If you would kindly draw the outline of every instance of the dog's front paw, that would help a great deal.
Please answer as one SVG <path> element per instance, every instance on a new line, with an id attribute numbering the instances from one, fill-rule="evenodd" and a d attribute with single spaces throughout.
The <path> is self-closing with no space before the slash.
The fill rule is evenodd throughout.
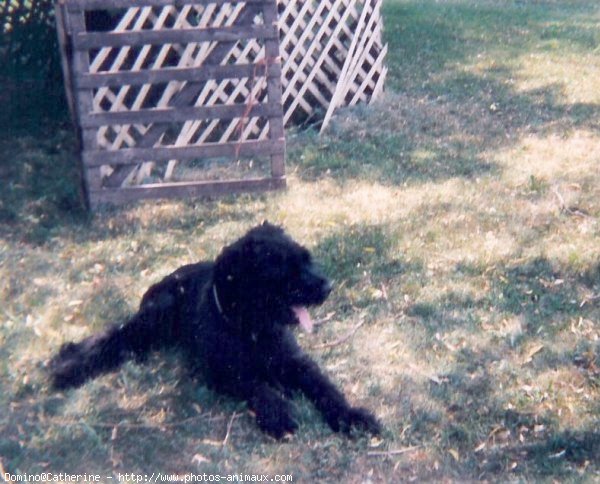
<path id="1" fill-rule="evenodd" d="M 371 433 L 371 434 L 376 435 L 380 434 L 382 429 L 381 425 L 375 416 L 371 412 L 366 409 L 358 407 L 350 407 L 341 412 L 332 419 L 328 419 L 328 423 L 334 431 L 341 431 L 348 434 L 354 429 Z"/>
<path id="2" fill-rule="evenodd" d="M 294 433 L 298 426 L 292 417 L 290 406 L 284 401 L 280 401 L 275 404 L 268 405 L 256 411 L 256 421 L 260 429 L 264 432 L 277 439 L 281 439 L 287 434 Z"/>
<path id="3" fill-rule="evenodd" d="M 298 426 L 296 422 L 286 413 L 281 413 L 277 415 L 270 414 L 257 415 L 256 420 L 259 427 L 262 431 L 277 439 L 282 439 L 287 434 L 294 433 Z"/>

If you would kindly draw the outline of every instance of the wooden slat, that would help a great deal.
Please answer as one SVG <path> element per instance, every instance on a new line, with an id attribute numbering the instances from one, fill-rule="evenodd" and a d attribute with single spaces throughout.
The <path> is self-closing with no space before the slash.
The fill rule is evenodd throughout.
<path id="1" fill-rule="evenodd" d="M 150 6 L 155 7 L 173 6 L 178 9 L 190 4 L 208 5 L 213 4 L 220 5 L 232 3 L 243 3 L 261 5 L 269 2 L 267 0 L 68 0 L 67 7 L 69 11 L 94 10 L 105 10 L 122 8 Z"/>
<path id="2" fill-rule="evenodd" d="M 258 77 L 279 78 L 281 74 L 281 66 L 277 64 L 270 64 L 267 69 L 265 65 L 242 64 L 233 65 L 209 65 L 200 67 L 180 68 L 168 68 L 153 70 L 97 73 L 80 75 L 76 83 L 77 89 L 85 89 L 115 86 L 164 83 L 174 81 L 187 81 L 198 82 L 210 80 L 217 80 Z"/>
<path id="3" fill-rule="evenodd" d="M 142 199 L 169 198 L 210 197 L 242 192 L 258 192 L 269 190 L 283 189 L 287 186 L 285 176 L 277 178 L 266 178 L 239 180 L 183 182 L 174 182 L 142 185 L 130 187 L 116 188 L 106 188 L 91 193 L 96 206 L 100 204 L 121 204 Z"/>
<path id="4" fill-rule="evenodd" d="M 217 25 L 226 24 L 251 25 L 253 21 L 259 6 L 247 4 L 237 4 L 224 6 L 220 8 L 215 3 L 203 8 L 195 4 L 194 8 L 199 16 L 198 27 L 205 27 L 213 22 Z M 214 59 L 231 48 L 236 42 L 204 43 L 196 50 L 198 44 L 192 43 L 187 45 L 178 65 L 183 67 L 215 64 Z M 182 87 L 180 82 L 170 82 L 157 103 L 157 107 L 174 106 L 187 107 L 187 103 L 182 101 L 184 92 L 192 92 L 197 85 L 206 85 L 206 83 L 200 83 L 188 82 Z M 119 186 L 124 183 L 137 171 L 137 167 L 125 166 L 118 166 L 104 182 L 106 186 Z M 143 137 L 138 143 L 137 147 L 151 147 L 169 125 L 162 124 L 153 124 L 144 132 Z M 164 45 L 150 68 L 154 69 L 161 68 L 170 50 L 171 45 Z M 137 110 L 143 104 L 151 86 L 147 84 L 142 86 L 132 106 Z M 164 23 L 163 17 L 168 11 L 172 11 L 173 7 L 164 7 L 152 28 L 160 28 Z M 112 144 L 119 148 L 122 143 L 121 138 L 125 137 L 127 130 L 122 129 Z M 124 85 L 120 88 L 119 95 L 125 95 L 131 86 Z M 165 175 L 166 180 L 170 176 L 175 163 L 170 163 Z M 183 7 L 178 15 L 181 17 L 187 7 Z M 177 20 L 173 27 L 182 27 Z M 218 15 L 213 19 L 216 9 Z M 127 13 L 136 9 L 130 8 Z M 189 97 L 189 103 L 193 98 Z"/>
<path id="5" fill-rule="evenodd" d="M 93 202 L 90 196 L 91 191 L 100 188 L 102 183 L 100 169 L 98 168 L 87 167 L 83 165 L 83 179 L 84 189 L 88 196 L 86 201 L 90 206 Z M 93 109 L 93 91 L 80 89 L 75 91 L 76 109 L 77 119 L 80 120 L 84 113 L 89 112 Z M 74 78 L 83 72 L 89 71 L 89 55 L 85 52 L 74 52 L 72 62 L 72 72 Z M 97 146 L 97 134 L 95 129 L 80 129 L 80 134 L 79 141 L 81 145 L 81 149 L 95 149 Z M 74 33 L 85 29 L 85 18 L 83 13 L 79 12 L 71 12 L 66 14 L 67 24 Z"/>
<path id="6" fill-rule="evenodd" d="M 347 73 L 355 59 L 355 50 L 360 37 L 364 37 L 363 28 L 368 10 L 366 4 L 359 18 L 348 52 L 348 53 L 341 72 L 338 78 L 338 84 L 332 95 L 329 106 L 325 115 L 320 131 L 323 132 L 326 128 L 336 107 L 339 105 L 341 97 L 343 98 L 346 86 L 348 82 Z"/>
<path id="7" fill-rule="evenodd" d="M 387 44 L 380 53 L 380 54 L 369 73 L 368 72 L 363 81 L 350 101 L 350 104 L 354 104 L 358 102 L 367 85 L 371 82 L 376 72 L 379 73 L 379 78 L 373 89 L 372 98 L 376 98 L 383 87 L 383 82 L 387 73 L 387 69 L 383 65 L 383 61 L 387 53 Z"/>
<path id="8" fill-rule="evenodd" d="M 241 157 L 261 155 L 269 156 L 283 153 L 284 149 L 283 140 L 261 140 L 257 141 L 252 141 L 206 144 L 196 146 L 174 147 L 130 148 L 112 151 L 84 151 L 83 156 L 84 165 L 91 167 L 107 164 L 114 165 L 129 165 L 151 160 L 158 161 L 167 161 L 173 159 L 187 160 L 201 158 L 234 157 Z"/>
<path id="9" fill-rule="evenodd" d="M 285 134 L 283 122 L 281 76 L 269 80 L 267 87 L 269 101 L 280 107 L 279 111 L 270 116 L 269 121 L 269 138 L 274 141 L 280 139 L 285 141 Z M 267 64 L 272 63 L 280 63 L 279 43 L 278 38 L 265 41 L 265 61 Z M 285 173 L 285 143 L 283 153 L 274 153 L 271 158 L 271 173 L 273 177 L 282 177 Z M 264 20 L 266 24 L 271 24 L 276 26 L 278 18 L 277 7 L 276 3 L 271 3 L 264 6 Z"/>
<path id="10" fill-rule="evenodd" d="M 269 39 L 278 38 L 278 29 L 271 25 L 253 25 L 249 26 L 202 28 L 169 29 L 163 30 L 146 30 L 122 32 L 82 32 L 73 36 L 73 47 L 77 50 L 88 50 L 96 48 L 147 45 L 157 45 L 173 43 L 182 44 L 193 42 L 221 42 L 236 41 L 248 39 Z"/>
<path id="11" fill-rule="evenodd" d="M 363 71 L 363 67 L 365 63 L 370 56 L 370 52 L 375 43 L 376 39 L 379 35 L 381 30 L 381 24 L 375 15 L 371 15 L 370 19 L 366 26 L 359 46 L 357 49 L 356 55 L 352 62 L 351 69 L 348 74 L 354 85 L 357 84 L 359 76 Z M 342 94 L 343 98 L 352 86 L 348 85 L 344 87 L 344 91 Z"/>
<path id="12" fill-rule="evenodd" d="M 255 16 L 260 13 L 261 4 L 235 4 L 235 7 L 221 8 L 211 5 L 204 10 L 199 20 L 199 25 L 249 25 L 253 24 Z M 193 61 L 194 65 L 216 65 L 227 62 L 228 57 L 237 42 L 222 42 L 220 43 L 203 43 Z M 201 82 L 188 81 L 182 86 L 176 87 L 173 96 L 166 102 L 175 107 L 185 107 L 193 103 L 195 98 L 198 106 L 199 99 L 205 97 L 204 93 L 215 81 Z M 184 126 L 176 141 L 177 146 L 188 144 L 191 138 L 197 135 L 197 131 L 204 131 L 202 138 L 208 137 L 214 128 L 219 127 L 217 122 L 206 123 L 188 122 Z M 162 124 L 153 124 L 146 132 L 136 146 L 143 148 L 153 146 L 161 137 L 168 125 Z M 113 186 L 118 185 L 127 178 L 131 166 L 117 166 L 113 173 L 105 183 Z M 165 172 L 165 180 L 170 177 L 176 164 L 175 160 L 169 162 L 168 168 Z M 241 84 L 239 84 L 231 95 L 231 99 L 235 99 Z M 210 105 L 214 102 L 219 102 L 218 98 L 209 100 L 206 104 Z M 213 18 L 216 11 L 217 15 Z M 222 81 L 228 83 L 231 81 Z"/>
<path id="13" fill-rule="evenodd" d="M 232 119 L 243 116 L 250 117 L 271 117 L 281 114 L 281 106 L 274 103 L 267 103 L 250 106 L 244 104 L 207 106 L 180 108 L 166 108 L 144 109 L 132 111 L 120 111 L 85 114 L 81 120 L 81 127 L 90 128 L 109 125 L 164 123 L 181 122 L 198 119 Z"/>
<path id="14" fill-rule="evenodd" d="M 151 8 L 142 9 L 134 8 L 129 8 L 119 20 L 113 31 L 117 32 L 121 32 L 129 30 L 140 30 L 152 12 Z M 94 57 L 90 64 L 90 72 L 94 72 L 98 71 L 100 67 L 115 50 L 107 47 L 101 49 Z M 122 48 L 114 58 L 111 63 L 110 70 L 118 70 L 125 61 L 131 48 Z"/>

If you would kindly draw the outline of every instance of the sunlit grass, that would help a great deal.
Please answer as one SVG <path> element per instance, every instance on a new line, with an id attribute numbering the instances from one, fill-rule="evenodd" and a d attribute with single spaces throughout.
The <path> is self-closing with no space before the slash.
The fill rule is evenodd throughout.
<path id="1" fill-rule="evenodd" d="M 375 105 L 340 112 L 323 137 L 311 132 L 288 132 L 288 190 L 281 192 L 216 200 L 144 202 L 87 217 L 78 207 L 68 131 L 5 143 L 11 161 L 0 166 L 8 184 L 0 196 L 0 365 L 0 459 L 6 470 L 55 470 L 105 473 L 135 471 L 292 473 L 295 480 L 342 480 L 350 482 L 595 480 L 599 478 L 600 327 L 600 139 L 598 6 L 593 2 L 502 2 L 457 0 L 449 2 L 388 1 L 384 4 L 387 37 L 391 43 L 389 92 Z M 298 338 L 357 405 L 372 407 L 387 427 L 382 440 L 347 440 L 331 434 L 307 401 L 296 404 L 301 429 L 289 442 L 275 443 L 258 433 L 244 406 L 213 394 L 188 378 L 174 357 L 152 357 L 146 365 L 128 364 L 120 372 L 97 379 L 79 390 L 60 395 L 49 392 L 42 364 L 64 341 L 77 340 L 133 313 L 145 288 L 182 264 L 216 256 L 221 247 L 264 219 L 284 225 L 290 234 L 308 246 L 335 282 L 335 292 L 315 314 L 319 331 Z"/>

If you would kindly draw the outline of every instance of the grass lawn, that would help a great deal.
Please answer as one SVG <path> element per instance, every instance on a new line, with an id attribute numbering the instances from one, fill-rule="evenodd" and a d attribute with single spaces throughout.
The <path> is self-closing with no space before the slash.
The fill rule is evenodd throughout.
<path id="1" fill-rule="evenodd" d="M 7 125 L 0 141 L 0 472 L 20 473 L 63 472 L 117 477 L 117 473 L 287 474 L 296 482 L 600 481 L 600 6 L 596 0 L 385 0 L 384 5 L 385 34 L 390 46 L 388 92 L 376 105 L 340 111 L 325 136 L 309 132 L 288 132 L 289 187 L 285 192 L 213 200 L 146 202 L 87 216 L 79 204 L 73 136 L 61 123 L 45 123 L 32 111 L 27 125 Z M 79 339 L 133 313 L 145 288 L 182 264 L 216 256 L 220 248 L 263 219 L 279 223 L 314 252 L 336 284 L 336 291 L 313 315 L 322 322 L 316 334 L 298 337 L 354 403 L 374 409 L 386 427 L 383 437 L 348 439 L 332 433 L 306 400 L 295 401 L 300 428 L 290 440 L 278 443 L 260 434 L 245 406 L 213 393 L 188 378 L 173 356 L 155 356 L 144 365 L 129 363 L 119 372 L 95 380 L 78 390 L 60 394 L 49 391 L 42 364 L 65 341 Z"/>

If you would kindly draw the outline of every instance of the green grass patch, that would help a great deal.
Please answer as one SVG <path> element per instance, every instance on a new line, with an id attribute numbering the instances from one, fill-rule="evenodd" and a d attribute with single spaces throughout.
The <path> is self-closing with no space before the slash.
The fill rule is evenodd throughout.
<path id="1" fill-rule="evenodd" d="M 388 0 L 384 3 L 385 39 L 390 43 L 388 92 L 377 104 L 339 111 L 324 136 L 306 130 L 288 132 L 289 188 L 284 192 L 209 200 L 152 201 L 86 214 L 81 201 L 74 135 L 66 124 L 25 103 L 19 116 L 3 116 L 0 140 L 0 419 L 0 465 L 7 473 L 43 472 L 95 473 L 116 478 L 117 473 L 292 474 L 294 481 L 401 482 L 405 481 L 594 482 L 600 479 L 599 456 L 600 412 L 600 113 L 600 9 L 595 1 Z M 336 285 L 330 299 L 313 313 L 319 323 L 316 333 L 298 339 L 357 405 L 367 406 L 380 416 L 386 429 L 381 439 L 348 439 L 331 433 L 310 403 L 300 397 L 294 401 L 300 429 L 289 441 L 275 442 L 259 433 L 245 405 L 213 393 L 181 369 L 177 355 L 157 355 L 93 381 L 75 392 L 51 393 L 43 364 L 63 342 L 82 338 L 133 313 L 145 288 L 184 263 L 215 257 L 221 247 L 264 219 L 280 224 L 312 250 Z"/>

